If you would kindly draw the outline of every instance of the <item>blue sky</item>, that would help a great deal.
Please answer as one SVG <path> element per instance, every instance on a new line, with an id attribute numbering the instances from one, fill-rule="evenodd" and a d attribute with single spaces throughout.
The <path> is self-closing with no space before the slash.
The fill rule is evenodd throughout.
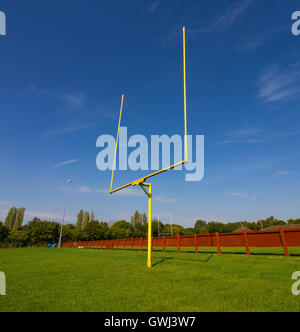
<path id="1" fill-rule="evenodd" d="M 172 213 L 173 221 L 191 227 L 197 219 L 226 221 L 252 220 L 272 215 L 286 219 L 300 216 L 300 153 L 299 149 L 300 129 L 300 38 L 291 33 L 291 14 L 300 8 L 299 1 L 266 0 L 170 1 L 66 1 L 13 1 L 2 0 L 0 8 L 7 16 L 7 36 L 0 36 L 0 127 L 1 156 L 0 169 L 0 219 L 4 219 L 7 210 L 12 204 L 27 207 L 26 220 L 35 216 L 60 220 L 63 209 L 66 182 L 69 177 L 73 179 L 67 213 L 67 221 L 75 221 L 79 209 L 94 210 L 98 220 L 111 221 L 130 217 L 136 209 L 147 211 L 147 200 L 140 192 L 132 190 L 112 197 L 103 192 L 109 188 L 110 172 L 100 172 L 96 167 L 96 157 L 100 150 L 96 146 L 97 136 L 104 134 L 116 134 L 121 92 L 126 94 L 124 125 L 128 126 L 129 134 L 182 134 L 183 97 L 182 84 L 182 52 L 181 29 L 184 24 L 187 28 L 188 134 L 205 136 L 205 178 L 199 183 L 184 182 L 184 173 L 172 172 L 153 179 L 154 201 L 153 205 L 154 217 L 158 214 L 164 222 L 169 222 Z M 123 184 L 140 175 L 129 172 L 116 172 L 116 184 Z"/>

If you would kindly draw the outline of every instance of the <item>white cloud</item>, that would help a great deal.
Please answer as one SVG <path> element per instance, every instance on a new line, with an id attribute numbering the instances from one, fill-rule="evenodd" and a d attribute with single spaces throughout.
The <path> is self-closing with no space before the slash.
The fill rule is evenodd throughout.
<path id="1" fill-rule="evenodd" d="M 243 14 L 250 4 L 252 0 L 242 0 L 235 3 L 229 7 L 225 11 L 225 12 L 216 18 L 215 23 L 215 28 L 227 28 L 234 24 L 237 18 L 238 18 Z"/>
<path id="2" fill-rule="evenodd" d="M 7 214 L 9 210 L 7 209 L 0 209 L 0 221 L 6 220 L 5 219 Z"/>
<path id="3" fill-rule="evenodd" d="M 85 193 L 93 191 L 91 190 L 93 189 L 87 186 L 79 186 L 77 187 L 60 187 L 61 190 L 67 191 L 67 190 L 71 192 Z"/>
<path id="4" fill-rule="evenodd" d="M 136 188 L 125 188 L 125 189 L 120 191 L 115 194 L 115 195 L 120 196 L 129 196 L 138 197 L 146 195 L 141 191 L 141 189 L 140 188 L 134 189 Z"/>
<path id="5" fill-rule="evenodd" d="M 59 112 L 57 112 L 58 115 L 67 112 L 68 114 L 69 121 L 52 130 L 48 131 L 43 135 L 48 136 L 54 136 L 72 133 L 84 129 L 92 127 L 97 125 L 95 120 L 100 114 L 103 116 L 102 112 L 99 112 L 99 106 L 95 107 L 95 102 L 92 103 L 89 101 L 85 92 L 63 91 L 59 91 L 56 89 L 43 89 L 37 88 L 33 85 L 31 85 L 31 92 L 45 96 L 50 98 L 57 103 Z M 59 124 L 63 121 L 58 121 Z"/>
<path id="6" fill-rule="evenodd" d="M 300 135 L 300 131 L 296 130 L 291 130 L 283 132 L 265 132 L 262 128 L 252 127 L 253 128 L 247 127 L 249 128 L 245 128 L 230 132 L 226 134 L 224 139 L 215 143 L 222 145 L 227 144 L 235 144 L 239 143 L 254 144 L 262 143 L 267 141 L 274 140 L 283 139 L 291 137 Z"/>
<path id="7" fill-rule="evenodd" d="M 160 1 L 155 1 L 150 5 L 149 10 L 150 11 L 148 11 L 150 15 L 154 13 L 157 9 L 157 8 L 159 5 Z"/>
<path id="8" fill-rule="evenodd" d="M 236 2 L 230 6 L 226 9 L 222 11 L 222 13 L 207 22 L 206 27 L 204 27 L 193 30 L 193 32 L 208 32 L 218 30 L 224 30 L 232 26 L 237 20 L 246 10 L 249 6 L 251 2 L 251 0 L 241 0 Z"/>
<path id="9" fill-rule="evenodd" d="M 44 212 L 39 212 L 27 210 L 25 210 L 24 220 L 27 221 L 28 221 L 36 217 L 37 218 L 44 220 L 53 221 L 59 221 L 59 223 L 62 219 L 62 214 L 63 213 L 59 214 Z M 9 210 L 7 209 L 0 209 L 0 217 L 4 219 Z M 71 222 L 75 220 L 75 218 L 71 216 L 65 216 L 65 221 L 67 221 Z"/>
<path id="10" fill-rule="evenodd" d="M 264 40 L 262 37 L 255 37 L 257 38 L 252 38 L 245 41 L 243 41 L 245 42 L 236 49 L 240 52 L 250 52 L 254 51 L 263 45 L 265 41 Z"/>
<path id="11" fill-rule="evenodd" d="M 132 214 L 131 214 L 128 212 L 123 212 L 118 213 L 113 216 L 114 218 L 114 222 L 122 220 L 125 220 L 130 221 L 131 219 Z"/>
<path id="12" fill-rule="evenodd" d="M 283 170 L 280 170 L 276 172 L 276 175 L 283 176 L 285 176 L 291 174 L 291 172 Z"/>
<path id="13" fill-rule="evenodd" d="M 15 205 L 16 203 L 17 202 L 9 201 L 0 201 L 0 205 L 3 206 Z"/>
<path id="14" fill-rule="evenodd" d="M 243 38 L 240 46 L 237 47 L 237 51 L 242 52 L 252 52 L 256 50 L 264 45 L 274 38 L 279 37 L 277 36 L 281 33 L 286 33 L 287 29 L 287 25 L 283 24 L 276 27 L 276 28 L 272 27 L 272 29 L 268 30 L 265 32 L 260 31 L 259 34 L 257 34 L 253 36 L 247 37 L 243 36 Z"/>
<path id="15" fill-rule="evenodd" d="M 63 108 L 69 110 L 83 110 L 86 106 L 86 93 L 82 92 L 69 92 L 61 91 L 50 89 L 42 89 L 38 88 L 34 85 L 31 85 L 30 88 L 32 93 L 34 93 L 42 95 L 47 96 L 57 101 L 61 102 Z"/>
<path id="16" fill-rule="evenodd" d="M 80 160 L 78 159 L 73 159 L 75 160 L 71 160 L 63 162 L 62 162 L 58 164 L 53 167 L 55 169 L 71 164 L 76 163 Z"/>
<path id="17" fill-rule="evenodd" d="M 27 211 L 26 209 L 25 214 L 25 219 L 28 220 L 32 218 L 37 218 L 52 221 L 61 221 L 63 216 L 62 214 L 47 213 L 43 212 Z M 74 218 L 70 216 L 65 216 L 65 221 L 74 221 Z"/>
<path id="18" fill-rule="evenodd" d="M 123 197 L 146 197 L 145 193 L 139 188 L 133 188 L 129 187 L 131 188 L 126 188 L 122 190 L 115 193 L 114 192 L 114 196 Z M 172 198 L 165 198 L 161 196 L 155 196 L 153 199 L 156 201 L 163 203 L 172 203 L 176 202 L 176 199 Z M 101 193 L 109 194 L 109 191 L 104 189 L 99 189 L 95 191 Z"/>
<path id="19" fill-rule="evenodd" d="M 114 192 L 114 196 L 125 197 L 140 197 L 145 195 L 140 188 L 126 188 L 122 190 L 115 193 Z M 99 189 L 95 191 L 101 193 L 109 194 L 109 190 L 103 189 Z"/>
<path id="20" fill-rule="evenodd" d="M 292 99 L 299 98 L 300 90 L 300 61 L 288 67 L 283 67 L 278 64 L 274 64 L 269 66 L 261 72 L 259 79 L 259 89 L 258 96 L 262 101 L 266 103 L 279 102 L 284 102 L 288 101 Z"/>
<path id="21" fill-rule="evenodd" d="M 177 200 L 173 198 L 171 199 L 166 198 L 159 196 L 155 196 L 154 199 L 155 200 L 162 203 L 175 203 L 176 201 Z"/>
<path id="22" fill-rule="evenodd" d="M 246 195 L 242 193 L 238 192 L 237 192 L 230 193 L 230 196 L 233 197 L 239 197 L 243 198 L 247 196 Z"/>
<path id="23" fill-rule="evenodd" d="M 237 136 L 241 137 L 248 136 L 254 136 L 262 132 L 263 130 L 259 128 L 244 128 L 246 129 L 241 129 L 233 132 L 227 133 L 226 136 Z"/>
<path id="24" fill-rule="evenodd" d="M 45 136 L 54 136 L 71 133 L 84 129 L 95 126 L 96 125 L 91 123 L 87 123 L 85 124 L 67 124 L 64 126 L 57 129 L 55 129 L 46 133 Z"/>
<path id="25" fill-rule="evenodd" d="M 62 101 L 65 105 L 66 108 L 72 110 L 80 110 L 85 108 L 86 104 L 86 94 L 84 93 L 78 93 L 66 92 L 68 93 L 63 93 L 57 96 L 58 99 Z"/>
<path id="26" fill-rule="evenodd" d="M 263 170 L 268 170 L 272 171 L 273 169 L 273 164 L 276 163 L 276 160 L 264 161 L 254 161 L 254 163 L 252 159 L 252 161 L 249 162 L 249 161 L 242 166 L 238 166 L 237 169 L 238 172 L 251 172 Z"/>
<path id="27" fill-rule="evenodd" d="M 102 193 L 109 194 L 109 190 L 103 189 L 97 189 L 96 192 L 98 193 Z"/>
<path id="28" fill-rule="evenodd" d="M 245 128 L 238 130 L 231 132 L 230 132 L 225 135 L 226 137 L 224 140 L 216 142 L 218 144 L 225 144 L 242 143 L 255 144 L 259 143 L 263 140 L 261 139 L 260 134 L 264 131 L 260 128 Z"/>

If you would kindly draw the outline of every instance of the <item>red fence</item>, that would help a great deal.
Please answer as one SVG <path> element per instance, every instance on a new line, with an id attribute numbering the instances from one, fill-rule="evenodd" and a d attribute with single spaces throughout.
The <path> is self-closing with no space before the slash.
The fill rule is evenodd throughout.
<path id="1" fill-rule="evenodd" d="M 289 256 L 288 247 L 300 247 L 300 229 L 290 229 L 286 230 L 280 229 L 280 230 L 255 232 L 229 233 L 220 233 L 204 235 L 180 236 L 153 238 L 152 245 L 153 248 L 158 247 L 162 248 L 162 252 L 166 252 L 166 247 L 177 247 L 177 251 L 180 252 L 182 247 L 193 247 L 198 254 L 198 247 L 216 247 L 218 250 L 218 254 L 222 254 L 221 247 L 245 247 L 247 255 L 250 255 L 250 247 L 282 247 L 286 256 Z M 74 247 L 108 249 L 125 249 L 129 247 L 132 250 L 137 247 L 141 251 L 148 246 L 148 240 L 145 238 L 132 238 L 130 239 L 121 239 L 97 241 L 64 243 L 62 247 Z"/>

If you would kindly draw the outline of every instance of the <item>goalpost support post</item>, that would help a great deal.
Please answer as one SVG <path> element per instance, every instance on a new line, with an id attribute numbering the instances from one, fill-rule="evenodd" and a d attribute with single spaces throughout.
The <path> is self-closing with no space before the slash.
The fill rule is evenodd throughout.
<path id="1" fill-rule="evenodd" d="M 139 185 L 148 197 L 148 253 L 147 266 L 148 268 L 152 268 L 152 223 L 152 184 L 148 183 L 140 183 Z M 147 187 L 148 187 L 148 191 L 144 188 Z"/>

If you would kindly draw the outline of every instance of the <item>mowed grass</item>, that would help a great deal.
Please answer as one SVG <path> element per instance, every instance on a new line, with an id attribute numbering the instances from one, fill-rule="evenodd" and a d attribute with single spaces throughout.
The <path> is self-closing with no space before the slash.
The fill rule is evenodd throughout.
<path id="1" fill-rule="evenodd" d="M 253 256 L 247 257 L 242 249 L 227 248 L 221 256 L 216 255 L 215 250 L 210 248 L 200 249 L 199 255 L 187 250 L 179 254 L 173 251 L 165 253 L 153 251 L 153 267 L 150 271 L 146 267 L 147 252 L 116 250 L 68 249 L 7 249 L 0 250 L 0 271 L 5 272 L 7 280 L 7 296 L 0 296 L 0 311 L 92 311 L 119 312 L 144 311 L 159 312 L 174 311 L 178 312 L 195 311 L 300 311 L 300 297 L 291 295 L 291 287 L 294 282 L 291 278 L 293 272 L 300 270 L 300 248 L 291 249 L 292 257 L 287 258 L 282 255 L 282 249 L 252 249 Z"/>

